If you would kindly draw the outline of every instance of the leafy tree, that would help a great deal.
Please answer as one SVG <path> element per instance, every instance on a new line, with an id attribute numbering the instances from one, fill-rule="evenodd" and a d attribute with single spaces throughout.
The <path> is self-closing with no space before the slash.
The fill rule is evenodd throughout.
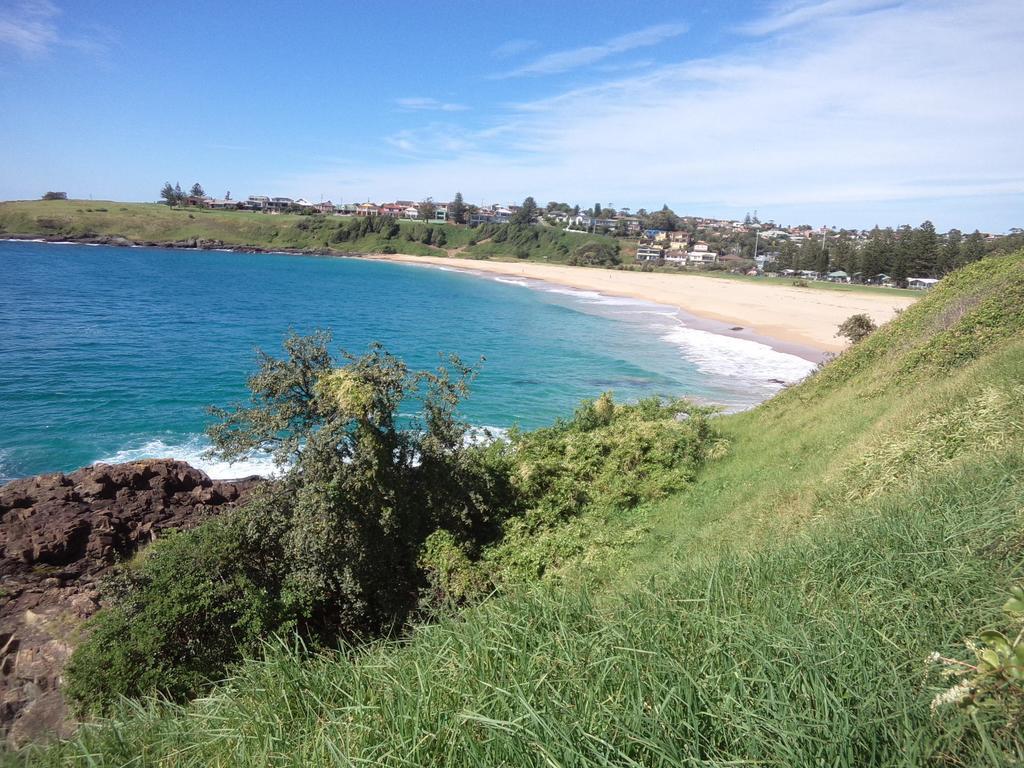
<path id="1" fill-rule="evenodd" d="M 851 316 L 844 321 L 838 328 L 836 335 L 848 338 L 853 343 L 857 343 L 865 338 L 877 329 L 877 326 L 868 314 L 859 313 Z"/>
<path id="2" fill-rule="evenodd" d="M 417 210 L 420 220 L 429 221 L 434 218 L 436 211 L 436 206 L 433 201 L 432 198 L 428 197 L 417 205 Z"/>
<path id="3" fill-rule="evenodd" d="M 202 186 L 196 181 L 191 188 L 189 194 L 192 197 L 201 198 L 207 196 Z"/>
<path id="4" fill-rule="evenodd" d="M 220 421 L 209 430 L 215 454 L 229 460 L 265 451 L 288 470 L 280 479 L 265 483 L 248 504 L 196 529 L 158 541 L 138 568 L 126 569 L 105 596 L 110 606 L 99 613 L 90 639 L 77 648 L 70 669 L 72 695 L 82 708 L 103 709 L 118 697 L 160 691 L 180 699 L 200 691 L 271 634 L 297 633 L 314 646 L 385 635 L 402 626 L 415 608 L 426 579 L 419 562 L 428 536 L 444 530 L 463 551 L 472 555 L 499 535 L 503 520 L 518 508 L 503 446 L 474 447 L 467 444 L 467 426 L 455 414 L 476 372 L 454 356 L 434 371 L 415 372 L 375 343 L 365 355 L 331 356 L 328 332 L 286 338 L 283 359 L 260 353 L 258 371 L 249 379 L 250 403 L 210 410 Z M 408 421 L 399 419 L 400 405 L 416 401 L 420 415 Z"/>
<path id="5" fill-rule="evenodd" d="M 461 192 L 457 192 L 452 203 L 449 207 L 449 215 L 453 222 L 459 224 L 464 224 L 466 221 L 466 206 Z"/>
<path id="6" fill-rule="evenodd" d="M 984 238 L 978 230 L 974 230 L 965 240 L 961 253 L 961 260 L 962 264 L 968 264 L 981 259 L 985 256 Z"/>
<path id="7" fill-rule="evenodd" d="M 67 200 L 68 196 L 66 192 L 47 191 L 42 197 L 43 200 Z"/>
<path id="8" fill-rule="evenodd" d="M 646 222 L 646 228 L 668 231 L 676 231 L 679 227 L 679 219 L 673 211 L 665 204 L 661 210 L 650 215 Z"/>
<path id="9" fill-rule="evenodd" d="M 939 252 L 938 271 L 939 275 L 945 274 L 960 265 L 961 254 L 960 253 L 963 240 L 962 233 L 957 229 L 951 229 L 947 234 Z"/>
<path id="10" fill-rule="evenodd" d="M 165 184 L 162 188 L 160 194 L 161 199 L 169 206 L 173 206 L 177 204 L 178 200 L 178 197 L 173 186 L 169 182 L 165 182 Z"/>
<path id="11" fill-rule="evenodd" d="M 510 223 L 514 225 L 529 225 L 535 220 L 538 214 L 538 208 L 534 199 L 532 196 L 528 196 L 523 202 L 520 208 L 510 219 Z"/>
<path id="12" fill-rule="evenodd" d="M 602 208 L 600 203 L 595 203 L 592 210 L 594 214 L 592 214 L 595 218 L 600 217 L 602 212 Z"/>

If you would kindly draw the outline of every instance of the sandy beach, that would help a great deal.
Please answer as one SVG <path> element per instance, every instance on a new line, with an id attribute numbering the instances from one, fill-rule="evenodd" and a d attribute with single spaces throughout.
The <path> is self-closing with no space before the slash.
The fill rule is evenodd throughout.
<path id="1" fill-rule="evenodd" d="M 540 280 L 580 289 L 651 301 L 676 307 L 695 316 L 743 327 L 761 336 L 825 352 L 841 351 L 847 344 L 835 335 L 836 327 L 852 314 L 866 313 L 880 324 L 891 319 L 897 311 L 912 304 L 917 297 L 895 292 L 891 295 L 852 291 L 847 292 L 754 283 L 688 274 L 646 273 L 531 263 L 502 262 L 439 257 L 389 255 L 377 258 L 406 263 L 431 265 Z"/>

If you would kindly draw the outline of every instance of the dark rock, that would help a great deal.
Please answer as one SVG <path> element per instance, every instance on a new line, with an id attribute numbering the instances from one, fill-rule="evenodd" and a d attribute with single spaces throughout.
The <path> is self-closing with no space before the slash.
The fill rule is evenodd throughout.
<path id="1" fill-rule="evenodd" d="M 117 465 L 97 465 L 66 474 L 55 473 L 20 479 L 0 487 L 0 677 L 0 734 L 13 746 L 49 736 L 70 734 L 73 727 L 59 690 L 63 667 L 81 636 L 81 624 L 99 608 L 97 581 L 116 563 L 129 557 L 168 529 L 189 528 L 244 499 L 260 478 L 220 482 L 179 460 L 149 460 Z"/>

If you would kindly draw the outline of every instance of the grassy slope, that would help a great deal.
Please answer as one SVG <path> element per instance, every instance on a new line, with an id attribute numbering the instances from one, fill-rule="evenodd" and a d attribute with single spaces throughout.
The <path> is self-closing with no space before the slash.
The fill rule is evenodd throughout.
<path id="1" fill-rule="evenodd" d="M 334 228 L 348 222 L 345 217 L 328 217 L 322 223 L 313 217 L 294 215 L 268 215 L 251 212 L 190 209 L 171 209 L 164 205 L 75 200 L 64 201 L 24 201 L 0 202 L 0 234 L 74 238 L 100 235 L 124 237 L 132 241 L 169 242 L 198 238 L 220 240 L 228 246 L 246 246 L 267 249 L 332 249 L 339 252 L 360 253 L 380 252 L 388 244 L 399 253 L 415 255 L 459 255 L 468 258 L 514 259 L 519 244 L 511 241 L 497 243 L 489 240 L 471 245 L 476 232 L 465 227 L 452 225 L 435 225 L 435 231 L 444 231 L 448 242 L 443 249 L 408 240 L 405 234 L 422 232 L 427 225 L 408 221 L 400 221 L 402 233 L 391 241 L 375 234 L 355 241 L 331 244 L 330 235 Z M 565 262 L 572 249 L 582 243 L 594 240 L 609 241 L 608 237 L 567 232 L 550 228 L 537 228 L 537 241 L 528 244 L 529 261 Z"/>
<path id="2" fill-rule="evenodd" d="M 419 631 L 411 643 L 304 661 L 285 650 L 271 651 L 264 663 L 249 663 L 217 693 L 186 707 L 128 706 L 118 721 L 37 757 L 40 764 L 121 765 L 132 759 L 164 765 L 695 765 L 1014 765 L 1024 759 L 1021 742 L 1000 733 L 998 719 L 980 720 L 986 735 L 956 710 L 930 715 L 928 702 L 943 683 L 927 676 L 924 658 L 933 649 L 964 658 L 963 638 L 996 621 L 1003 589 L 1024 577 L 1024 254 L 984 261 L 952 277 L 893 323 L 804 383 L 751 412 L 722 418 L 721 426 L 732 440 L 732 455 L 709 467 L 692 492 L 625 515 L 583 521 L 596 526 L 562 576 Z"/>

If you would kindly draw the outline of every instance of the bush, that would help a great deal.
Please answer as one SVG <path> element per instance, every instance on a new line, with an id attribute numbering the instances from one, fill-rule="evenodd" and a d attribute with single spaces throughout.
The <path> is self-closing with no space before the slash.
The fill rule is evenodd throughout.
<path id="1" fill-rule="evenodd" d="M 230 514 L 189 532 L 172 533 L 149 548 L 139 562 L 120 569 L 103 587 L 113 605 L 100 611 L 89 624 L 90 638 L 75 651 L 67 667 L 67 695 L 81 711 L 102 711 L 121 696 L 133 697 L 157 691 L 172 698 L 182 699 L 223 676 L 229 664 L 256 650 L 261 637 L 283 628 L 278 604 L 249 542 L 242 533 L 241 518 Z"/>
<path id="2" fill-rule="evenodd" d="M 615 242 L 604 242 L 592 241 L 580 245 L 575 248 L 569 258 L 568 263 L 572 265 L 607 266 L 615 265 L 620 263 L 619 252 L 619 244 Z"/>
<path id="3" fill-rule="evenodd" d="M 222 420 L 209 431 L 218 454 L 229 459 L 269 450 L 280 463 L 295 462 L 282 479 L 267 484 L 246 507 L 192 531 L 167 538 L 105 591 L 110 604 L 94 619 L 92 636 L 76 650 L 69 668 L 69 694 L 81 709 L 101 710 L 117 697 L 159 691 L 177 699 L 198 693 L 272 633 L 297 633 L 315 646 L 356 641 L 392 633 L 404 625 L 427 581 L 419 560 L 428 536 L 443 529 L 470 556 L 500 535 L 502 521 L 516 509 L 508 459 L 500 450 L 468 446 L 467 427 L 453 415 L 476 371 L 454 358 L 436 371 L 413 372 L 376 344 L 363 356 L 344 355 L 344 366 L 328 352 L 329 334 L 318 333 L 308 337 L 292 336 L 285 341 L 286 359 L 260 354 L 260 370 L 250 379 L 251 405 L 211 411 Z M 399 429 L 397 408 L 409 398 L 418 398 L 423 416 Z"/>
<path id="4" fill-rule="evenodd" d="M 861 341 L 877 329 L 877 326 L 868 314 L 859 313 L 851 316 L 839 325 L 836 335 L 848 338 L 853 343 L 857 343 Z"/>

